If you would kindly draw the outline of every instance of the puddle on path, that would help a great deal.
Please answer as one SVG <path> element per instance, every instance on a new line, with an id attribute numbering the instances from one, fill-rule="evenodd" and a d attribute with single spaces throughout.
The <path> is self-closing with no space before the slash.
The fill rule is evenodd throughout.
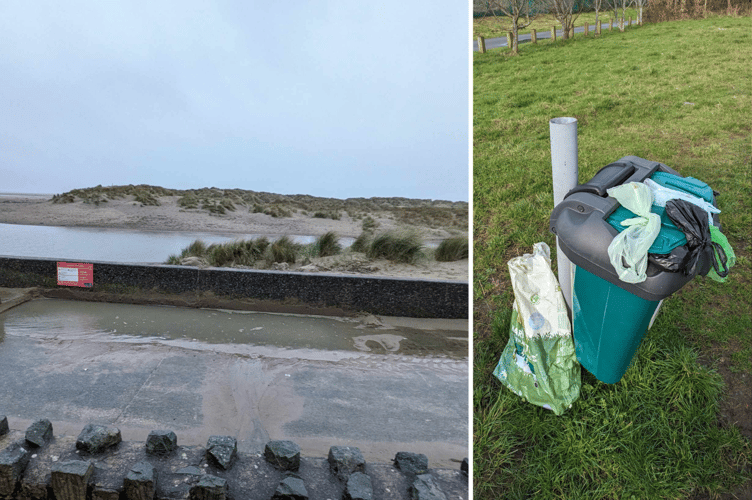
<path id="1" fill-rule="evenodd" d="M 87 302 L 52 299 L 42 299 L 27 302 L 0 315 L 0 343 L 4 334 L 42 339 L 120 342 L 156 342 L 193 348 L 252 355 L 309 357 L 305 353 L 326 351 L 340 359 L 345 352 L 441 357 L 463 359 L 468 357 L 468 330 L 461 328 L 466 321 L 393 318 L 340 318 L 217 310 Z"/>

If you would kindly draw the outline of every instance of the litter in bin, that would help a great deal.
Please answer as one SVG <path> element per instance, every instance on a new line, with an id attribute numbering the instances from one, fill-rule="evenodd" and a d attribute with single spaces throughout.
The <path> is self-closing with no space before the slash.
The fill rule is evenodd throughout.
<path id="1" fill-rule="evenodd" d="M 708 225 L 711 229 L 712 240 L 721 245 L 729 261 L 727 269 L 735 264 L 735 256 L 731 261 L 729 255 L 734 254 L 727 240 L 713 222 L 713 215 L 722 212 L 712 204 L 715 195 L 711 187 L 702 181 L 691 177 L 684 178 L 667 172 L 658 171 L 642 182 L 650 188 L 653 197 L 651 212 L 661 217 L 661 227 L 658 235 L 648 250 L 648 261 L 663 271 L 679 272 L 688 277 L 696 270 L 689 264 L 691 253 L 688 248 L 687 239 L 683 230 L 678 227 L 666 212 L 665 205 L 669 200 L 684 200 L 702 209 L 707 213 Z M 634 212 L 620 204 L 606 221 L 619 232 L 626 230 L 623 222 L 635 216 Z M 721 277 L 712 266 L 707 266 L 705 270 L 709 278 L 722 282 L 726 282 L 726 277 Z M 724 256 L 714 249 L 716 262 L 721 262 Z M 704 275 L 701 271 L 694 274 Z"/>
<path id="2" fill-rule="evenodd" d="M 721 246 L 727 258 L 727 268 L 729 269 L 735 265 L 736 261 L 736 256 L 725 235 L 716 226 L 712 225 L 710 227 L 711 240 Z M 713 269 L 710 270 L 707 276 L 715 281 L 724 282 L 729 278 L 726 276 L 722 277 Z"/>
<path id="3" fill-rule="evenodd" d="M 708 213 L 709 225 L 712 225 L 712 214 L 719 214 L 722 212 L 713 205 L 705 200 L 681 191 L 664 187 L 657 183 L 651 179 L 646 179 L 644 182 L 650 189 L 653 196 L 653 205 L 661 207 L 665 207 L 667 202 L 673 199 L 680 199 L 696 205 L 704 210 Z"/>
<path id="4" fill-rule="evenodd" d="M 560 416 L 580 395 L 580 366 L 577 360 L 565 301 L 557 280 L 550 268 L 550 249 L 544 242 L 535 243 L 533 253 L 511 259 L 508 264 L 515 298 L 510 327 L 510 338 L 493 373 L 508 388 L 526 401 L 553 411 Z"/>
<path id="5" fill-rule="evenodd" d="M 695 236 L 688 236 L 670 219 L 665 208 L 650 203 L 650 211 L 661 219 L 659 232 L 648 252 L 648 267 L 645 281 L 634 283 L 625 282 L 619 275 L 610 259 L 609 248 L 615 238 L 628 229 L 621 223 L 642 213 L 634 213 L 607 192 L 611 188 L 635 182 L 644 185 L 645 179 L 651 179 L 663 187 L 685 192 L 715 206 L 717 194 L 705 182 L 683 176 L 666 165 L 634 156 L 626 156 L 604 167 L 589 181 L 574 187 L 554 209 L 549 220 L 551 232 L 556 234 L 559 247 L 573 264 L 572 320 L 575 349 L 579 363 L 601 381 L 611 384 L 618 382 L 626 371 L 662 301 L 683 287 L 703 270 L 711 279 L 724 280 L 721 276 L 735 261 L 731 248 L 720 230 L 718 216 L 714 212 L 708 235 L 701 238 L 711 242 L 702 244 L 707 249 L 693 251 Z M 700 223 L 709 224 L 708 212 L 695 205 L 687 204 L 698 211 L 694 218 Z M 666 203 L 687 203 L 681 200 L 673 200 Z M 720 273 L 715 272 L 714 261 Z"/>
<path id="6" fill-rule="evenodd" d="M 669 254 L 658 254 L 648 253 L 648 261 L 663 270 L 671 272 L 678 272 L 680 271 L 687 272 L 687 264 L 690 254 L 685 244 L 672 249 Z"/>
<path id="7" fill-rule="evenodd" d="M 712 240 L 705 211 L 696 205 L 683 200 L 670 200 L 666 205 L 666 213 L 677 226 L 684 231 L 687 241 L 687 246 L 690 254 L 685 272 L 689 275 L 707 275 L 711 265 L 721 279 L 728 275 L 727 259 L 726 254 L 721 245 Z"/>
<path id="8" fill-rule="evenodd" d="M 608 253 L 610 261 L 621 280 L 630 283 L 639 283 L 645 281 L 648 259 L 648 251 L 661 230 L 660 216 L 651 212 L 652 196 L 650 189 L 644 184 L 636 182 L 632 182 L 607 189 L 608 195 L 614 198 L 624 207 L 638 216 L 622 221 L 620 225 L 628 227 L 614 237 L 608 248 Z"/>
<path id="9" fill-rule="evenodd" d="M 652 180 L 661 186 L 686 192 L 702 199 L 709 203 L 713 203 L 714 199 L 713 191 L 708 184 L 692 177 L 683 177 L 667 172 L 658 171 L 651 176 Z"/>

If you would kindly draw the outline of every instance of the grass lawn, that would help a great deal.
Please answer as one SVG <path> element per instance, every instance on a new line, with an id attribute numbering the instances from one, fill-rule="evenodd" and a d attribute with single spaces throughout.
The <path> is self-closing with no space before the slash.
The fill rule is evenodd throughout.
<path id="1" fill-rule="evenodd" d="M 564 41 L 520 45 L 519 57 L 500 49 L 474 55 L 474 432 L 474 498 L 596 499 L 654 499 L 735 498 L 730 492 L 749 492 L 752 484 L 752 260 L 752 132 L 752 23 L 750 18 L 714 17 L 703 20 L 663 23 Z M 579 129 L 579 180 L 584 183 L 605 165 L 628 154 L 659 161 L 687 176 L 699 177 L 720 193 L 721 224 L 738 258 L 726 284 L 699 277 L 665 301 L 657 320 L 646 336 L 631 367 L 620 383 L 607 386 L 583 370 L 581 397 L 562 417 L 522 401 L 491 375 L 506 344 L 513 298 L 506 262 L 532 250 L 533 243 L 544 240 L 551 248 L 555 268 L 555 241 L 547 226 L 553 203 L 548 120 L 563 116 L 577 117 Z"/>

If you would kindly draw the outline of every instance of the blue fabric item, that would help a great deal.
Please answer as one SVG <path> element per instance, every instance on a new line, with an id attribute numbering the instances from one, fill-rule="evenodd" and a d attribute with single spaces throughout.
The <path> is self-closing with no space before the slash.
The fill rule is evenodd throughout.
<path id="1" fill-rule="evenodd" d="M 692 177 L 681 177 L 673 174 L 662 172 L 657 172 L 650 177 L 653 181 L 662 186 L 668 188 L 683 191 L 703 199 L 709 203 L 713 204 L 713 191 L 708 184 Z"/>

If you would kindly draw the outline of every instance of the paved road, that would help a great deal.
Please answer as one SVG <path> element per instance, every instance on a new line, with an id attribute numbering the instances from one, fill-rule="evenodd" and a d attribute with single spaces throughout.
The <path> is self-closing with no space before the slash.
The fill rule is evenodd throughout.
<path id="1" fill-rule="evenodd" d="M 506 37 L 499 37 L 497 38 L 489 38 L 485 39 L 486 50 L 504 47 L 508 47 Z M 538 39 L 551 39 L 551 33 L 549 29 L 548 31 L 538 31 L 537 36 Z M 531 42 L 531 34 L 519 34 L 519 43 Z M 477 39 L 473 41 L 473 49 L 476 53 L 479 49 Z M 584 33 L 584 26 L 574 28 L 575 33 Z M 563 30 L 556 30 L 557 38 L 563 37 Z M 596 25 L 589 25 L 590 32 L 594 33 L 596 29 Z M 602 31 L 608 30 L 608 24 L 602 24 Z M 637 21 L 633 20 L 631 24 L 633 25 L 637 25 Z M 618 28 L 615 24 L 614 30 L 618 30 Z"/>
<path id="2" fill-rule="evenodd" d="M 0 414 L 6 414 L 13 429 L 22 430 L 41 417 L 53 422 L 55 433 L 76 436 L 90 421 L 120 427 L 124 441 L 144 441 L 152 429 L 174 429 L 182 446 L 204 445 L 211 434 L 236 436 L 240 452 L 260 452 L 269 439 L 289 439 L 301 445 L 303 456 L 324 457 L 333 444 L 358 446 L 369 462 L 387 463 L 399 450 L 427 454 L 431 467 L 457 468 L 456 461 L 468 457 L 468 358 L 376 354 L 377 342 L 369 344 L 373 352 L 328 351 L 303 347 L 293 348 L 173 339 L 166 336 L 109 335 L 97 327 L 101 315 L 93 303 L 91 317 L 64 313 L 44 314 L 54 306 L 53 301 L 30 301 L 0 314 Z M 106 308 L 119 307 L 118 321 L 135 324 L 139 318 L 127 316 L 129 307 L 108 304 Z M 380 330 L 361 330 L 374 335 L 386 335 Z M 3 296 L 4 305 L 12 303 L 10 297 Z M 166 313 L 180 309 L 158 308 Z M 31 315 L 35 321 L 20 321 Z"/>

